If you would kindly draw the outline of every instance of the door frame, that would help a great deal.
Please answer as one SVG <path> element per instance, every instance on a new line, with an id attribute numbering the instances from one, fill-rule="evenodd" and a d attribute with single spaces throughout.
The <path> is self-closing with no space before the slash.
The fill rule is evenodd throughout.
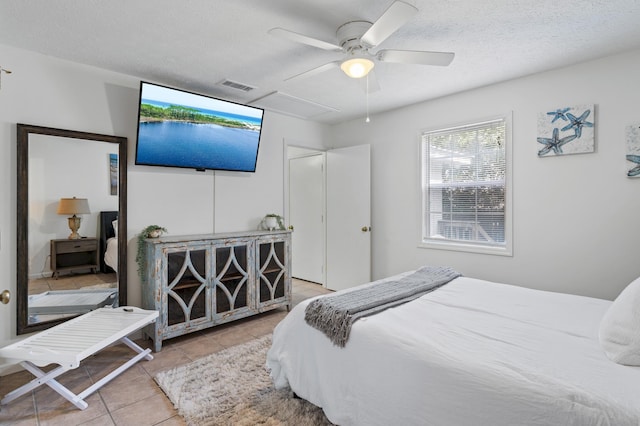
<path id="1" fill-rule="evenodd" d="M 304 172 L 299 177 L 303 179 L 311 179 L 311 181 L 303 180 L 308 186 L 292 185 L 291 179 L 289 183 L 289 193 L 288 216 L 290 221 L 295 220 L 292 224 L 296 227 L 292 236 L 292 243 L 312 251 L 304 254 L 313 254 L 312 258 L 305 256 L 296 256 L 296 251 L 292 251 L 292 277 L 294 277 L 327 286 L 327 257 L 326 244 L 328 232 L 327 225 L 326 189 L 327 185 L 326 176 L 326 153 L 320 152 L 307 155 L 294 156 L 289 158 L 289 179 L 292 174 L 292 164 L 298 164 L 295 170 Z M 293 205 L 300 206 L 301 210 L 305 210 L 305 203 L 307 208 L 312 207 L 307 212 L 312 216 L 301 216 L 298 209 L 295 219 L 292 215 L 296 213 L 291 211 Z M 293 186 L 297 188 L 296 203 L 291 196 Z M 303 229 L 307 230 L 305 234 L 296 234 Z M 308 243 L 316 248 L 309 248 Z M 320 166 L 320 171 L 315 167 Z M 301 275 L 295 275 L 296 271 Z M 301 169 L 299 164 L 303 164 Z"/>
<path id="2" fill-rule="evenodd" d="M 290 205 L 289 166 L 289 160 L 292 158 L 300 158 L 309 156 L 324 155 L 324 163 L 325 177 L 323 180 L 323 209 L 322 213 L 324 218 L 323 224 L 324 230 L 322 233 L 324 252 L 322 262 L 322 267 L 323 271 L 321 284 L 323 288 L 326 288 L 327 264 L 327 258 L 326 249 L 327 245 L 326 228 L 326 203 L 324 199 L 326 199 L 326 151 L 320 149 L 310 148 L 294 144 L 290 144 L 284 141 L 284 145 L 283 154 L 284 158 L 283 162 L 284 166 L 283 198 L 284 204 L 283 209 L 285 216 L 285 226 L 287 229 L 291 226 L 290 219 Z"/>
<path id="3" fill-rule="evenodd" d="M 283 187 L 283 200 L 284 204 L 283 209 L 285 213 L 285 227 L 291 226 L 290 220 L 289 179 L 289 158 L 303 157 L 313 155 L 324 154 L 324 180 L 323 184 L 324 188 L 323 192 L 324 200 L 323 205 L 324 223 L 323 242 L 324 246 L 323 265 L 323 276 L 324 282 L 320 283 L 325 288 L 330 288 L 327 286 L 330 275 L 329 269 L 333 266 L 328 264 L 329 260 L 329 236 L 328 227 L 331 220 L 328 216 L 327 204 L 328 192 L 328 183 L 329 163 L 328 154 L 333 151 L 338 151 L 345 149 L 367 146 L 369 167 L 369 186 L 367 190 L 369 193 L 369 211 L 368 224 L 363 223 L 362 225 L 368 227 L 369 251 L 368 271 L 369 281 L 371 278 L 371 238 L 370 234 L 371 226 L 371 208 L 370 204 L 371 190 L 371 171 L 370 144 L 365 144 L 325 150 L 305 147 L 293 144 L 289 144 L 283 139 L 283 156 L 284 160 Z"/>

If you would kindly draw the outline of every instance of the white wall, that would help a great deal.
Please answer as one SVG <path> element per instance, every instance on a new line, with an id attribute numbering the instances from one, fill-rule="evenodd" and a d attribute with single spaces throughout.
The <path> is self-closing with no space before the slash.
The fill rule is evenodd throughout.
<path id="1" fill-rule="evenodd" d="M 626 171 L 630 166 L 625 159 L 625 127 L 640 122 L 639 98 L 640 50 L 629 53 L 515 80 L 415 105 L 373 117 L 368 125 L 361 119 L 333 126 L 327 140 L 327 146 L 338 147 L 368 143 L 372 145 L 372 199 L 373 277 L 379 278 L 426 264 L 450 265 L 468 276 L 531 287 L 612 299 L 633 279 L 640 275 L 637 246 L 640 235 L 637 216 L 640 209 L 640 179 L 626 178 Z M 420 235 L 419 136 L 422 129 L 474 120 L 513 111 L 514 256 L 506 257 L 417 248 Z M 596 153 L 547 158 L 537 158 L 537 113 L 577 104 L 596 104 Z"/>
<path id="2" fill-rule="evenodd" d="M 321 148 L 325 126 L 267 112 L 265 117 L 256 174 L 204 172 L 134 165 L 139 78 L 115 73 L 0 45 L 1 66 L 14 72 L 9 75 L 3 74 L 0 95 L 0 218 L 0 290 L 9 289 L 16 296 L 16 123 L 20 123 L 128 137 L 129 142 L 128 187 L 128 303 L 140 306 L 141 291 L 135 260 L 136 234 L 149 223 L 165 226 L 172 235 L 255 229 L 265 213 L 284 213 L 283 179 L 284 139 L 301 140 L 310 147 Z M 0 344 L 16 337 L 16 299 L 8 305 L 0 305 Z"/>

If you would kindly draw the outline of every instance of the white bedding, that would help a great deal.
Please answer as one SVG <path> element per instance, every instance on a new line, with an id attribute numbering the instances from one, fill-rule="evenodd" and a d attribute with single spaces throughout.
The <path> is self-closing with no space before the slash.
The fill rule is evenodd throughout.
<path id="1" fill-rule="evenodd" d="M 105 263 L 109 266 L 116 272 L 118 271 L 118 253 L 117 238 L 111 238 L 107 239 L 105 252 L 104 257 Z"/>
<path id="2" fill-rule="evenodd" d="M 600 425 L 623 426 L 640 424 L 640 368 L 618 365 L 607 358 L 598 341 L 598 324 L 612 302 L 598 299 L 533 290 L 463 277 L 416 300 L 355 322 L 345 349 L 334 346 L 327 337 L 304 322 L 304 310 L 310 299 L 298 304 L 274 330 L 273 344 L 267 355 L 267 366 L 277 388 L 289 386 L 299 396 L 323 408 L 329 420 L 340 425 L 440 425 L 444 426 L 483 425 L 574 425 L 579 426 Z"/>

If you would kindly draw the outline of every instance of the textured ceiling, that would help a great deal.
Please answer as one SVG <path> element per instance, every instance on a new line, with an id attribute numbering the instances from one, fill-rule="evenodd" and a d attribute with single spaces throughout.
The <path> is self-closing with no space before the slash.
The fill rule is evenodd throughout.
<path id="1" fill-rule="evenodd" d="M 320 122 L 333 123 L 366 116 L 366 97 L 362 81 L 347 78 L 338 68 L 305 79 L 283 81 L 288 77 L 341 58 L 342 54 L 322 50 L 269 35 L 269 28 L 281 27 L 336 44 L 335 32 L 340 25 L 353 20 L 375 21 L 391 4 L 393 0 L 191 0 L 187 1 L 149 0 L 0 0 L 0 43 L 139 77 L 143 79 L 246 104 L 276 91 L 284 99 L 306 100 L 329 109 L 312 118 Z M 371 114 L 477 87 L 629 50 L 640 48 L 640 0 L 405 0 L 419 9 L 418 14 L 376 48 L 456 52 L 455 58 L 449 67 L 378 63 L 374 74 L 381 89 L 370 94 L 368 103 Z M 255 87 L 246 93 L 218 85 L 224 78 Z M 297 114 L 294 102 L 288 113 Z M 11 63 L 1 64 L 11 70 Z M 277 108 L 288 108 L 285 102 Z"/>

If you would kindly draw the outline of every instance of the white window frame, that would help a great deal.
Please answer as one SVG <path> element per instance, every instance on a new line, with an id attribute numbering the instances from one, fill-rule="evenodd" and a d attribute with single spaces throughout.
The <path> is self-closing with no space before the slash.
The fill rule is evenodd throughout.
<path id="1" fill-rule="evenodd" d="M 419 186 L 421 203 L 420 208 L 420 226 L 419 247 L 423 248 L 447 250 L 506 256 L 513 256 L 513 220 L 512 195 L 513 191 L 512 174 L 512 113 L 499 115 L 453 125 L 423 129 L 419 134 Z M 463 128 L 477 126 L 485 123 L 494 122 L 498 120 L 504 120 L 505 126 L 505 207 L 504 230 L 505 241 L 503 245 L 489 245 L 442 238 L 429 238 L 427 224 L 429 200 L 428 190 L 424 187 L 425 183 L 425 173 L 428 173 L 428 165 L 423 161 L 425 153 L 424 151 L 423 136 L 428 133 L 452 131 L 458 131 Z"/>

